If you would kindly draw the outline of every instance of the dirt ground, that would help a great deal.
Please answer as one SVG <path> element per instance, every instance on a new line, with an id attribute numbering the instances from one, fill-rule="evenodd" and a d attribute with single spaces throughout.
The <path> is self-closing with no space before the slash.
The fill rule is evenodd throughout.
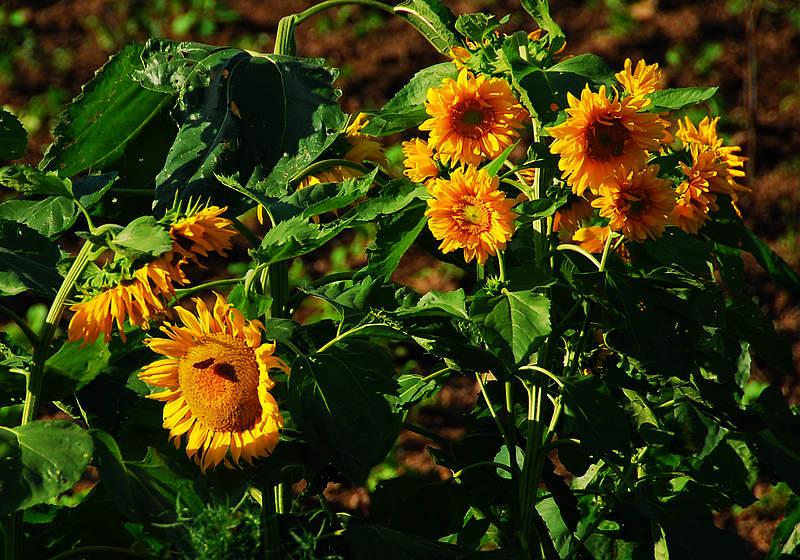
<path id="1" fill-rule="evenodd" d="M 800 8 L 795 0 L 715 0 L 704 2 L 672 0 L 590 0 L 551 0 L 553 17 L 566 32 L 568 54 L 591 52 L 603 57 L 612 68 L 620 68 L 626 57 L 660 63 L 668 87 L 719 85 L 718 106 L 727 115 L 719 130 L 747 156 L 748 185 L 753 189 L 739 205 L 749 226 L 796 269 L 800 271 L 800 154 Z M 204 2 L 162 1 L 158 10 L 143 0 L 6 0 L 3 13 L 17 12 L 25 25 L 7 28 L 0 70 L 0 104 L 45 119 L 31 137 L 30 153 L 22 162 L 35 163 L 50 140 L 46 107 L 51 98 L 70 100 L 112 52 L 132 40 L 146 40 L 147 30 L 160 29 L 165 37 L 217 44 L 238 43 L 248 36 L 247 48 L 270 51 L 279 19 L 315 4 L 306 0 L 233 0 L 204 3 L 232 11 L 231 21 L 217 21 L 211 30 L 198 25 L 178 34 L 174 23 L 188 5 L 197 6 Z M 342 107 L 348 112 L 379 107 L 419 69 L 443 59 L 408 25 L 359 8 L 345 8 L 312 18 L 296 30 L 300 56 L 325 56 L 331 65 L 341 68 Z M 778 374 L 757 363 L 754 376 L 782 386 L 789 402 L 800 405 L 800 309 L 797 296 L 772 283 L 754 262 L 747 262 L 747 285 L 779 332 L 792 341 L 796 367 L 792 375 Z M 457 411 L 469 407 L 475 398 L 474 385 L 456 377 L 431 405 L 420 410 L 418 421 L 451 436 L 458 436 Z M 717 524 L 738 531 L 750 544 L 752 558 L 763 558 L 779 515 L 773 510 L 747 510 L 741 513 L 721 512 Z M 503 31 L 535 28 L 516 0 L 443 0 L 457 14 L 479 11 L 512 16 Z M 422 437 L 407 432 L 398 446 L 398 459 L 409 468 L 426 471 L 433 468 Z M 420 252 L 404 260 L 407 281 L 425 289 L 452 288 L 453 279 L 414 275 L 430 263 Z M 356 510 L 366 507 L 368 496 L 363 490 L 333 489 L 343 506 Z M 45 109 L 32 111 L 29 102 L 34 96 Z"/>

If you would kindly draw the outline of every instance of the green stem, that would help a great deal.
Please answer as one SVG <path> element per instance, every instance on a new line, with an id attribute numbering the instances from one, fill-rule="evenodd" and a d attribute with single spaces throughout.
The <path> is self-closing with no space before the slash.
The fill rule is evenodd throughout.
<path id="1" fill-rule="evenodd" d="M 324 171 L 334 167 L 347 167 L 365 174 L 371 170 L 359 163 L 344 159 L 328 159 L 315 162 L 300 171 L 290 179 L 289 184 L 293 184 L 298 183 L 308 176 L 312 176 L 321 171 Z"/>
<path id="2" fill-rule="evenodd" d="M 497 250 L 497 256 L 499 272 L 499 278 L 502 283 L 506 282 L 505 281 L 505 263 L 503 254 L 502 250 Z"/>
<path id="3" fill-rule="evenodd" d="M 348 5 L 357 5 L 380 10 L 395 15 L 395 9 L 393 6 L 373 0 L 327 0 L 309 8 L 299 14 L 295 15 L 295 24 L 300 24 L 309 18 L 320 12 L 334 7 Z"/>
<path id="4" fill-rule="evenodd" d="M 609 232 L 604 248 L 599 266 L 599 271 L 602 272 L 604 271 L 612 240 L 614 237 L 614 232 Z"/>
<path id="5" fill-rule="evenodd" d="M 235 218 L 231 218 L 231 222 L 236 230 L 243 235 L 248 242 L 253 248 L 258 248 L 261 244 L 260 239 L 245 225 L 237 218 L 233 217 Z"/>
<path id="6" fill-rule="evenodd" d="M 451 478 L 454 479 L 458 479 L 466 472 L 475 468 L 482 467 L 492 467 L 502 469 L 508 472 L 513 474 L 512 470 L 509 466 L 499 463 L 491 461 L 483 461 L 485 462 L 480 462 L 469 465 L 458 471 L 454 472 Z"/>
<path id="7" fill-rule="evenodd" d="M 591 261 L 595 265 L 598 270 L 601 270 L 601 263 L 591 254 L 585 250 L 578 246 L 570 244 L 561 244 L 556 247 L 556 250 L 562 251 L 567 250 L 576 252 L 581 254 Z"/>
<path id="8" fill-rule="evenodd" d="M 267 484 L 262 491 L 261 499 L 262 511 L 262 540 L 265 560 L 281 560 L 279 537 L 280 539 L 276 505 L 276 497 L 273 486 Z"/>
<path id="9" fill-rule="evenodd" d="M 402 427 L 407 430 L 418 434 L 428 439 L 445 447 L 449 447 L 452 445 L 452 441 L 426 429 L 407 422 L 403 422 Z"/>
<path id="10" fill-rule="evenodd" d="M 228 279 L 222 279 L 208 282 L 187 288 L 175 290 L 175 299 L 178 300 L 200 291 L 217 287 L 237 284 L 243 280 L 242 278 L 232 278 Z"/>
<path id="11" fill-rule="evenodd" d="M 12 310 L 4 305 L 0 304 L 0 312 L 4 313 L 17 324 L 30 343 L 32 347 L 36 347 L 39 339 L 35 332 L 28 326 L 26 321 Z"/>
<path id="12" fill-rule="evenodd" d="M 288 312 L 287 305 L 289 298 L 289 261 L 285 260 L 270 265 L 268 271 L 270 294 L 272 298 L 271 309 L 271 317 L 288 317 Z"/>
<path id="13" fill-rule="evenodd" d="M 382 325 L 378 323 L 368 323 L 341 333 L 317 350 L 316 353 L 321 353 L 343 339 L 348 337 L 356 333 L 361 330 L 368 328 Z"/>
<path id="14" fill-rule="evenodd" d="M 51 557 L 49 560 L 62 560 L 76 556 L 85 555 L 94 555 L 102 553 L 101 558 L 128 558 L 152 560 L 156 560 L 156 557 L 144 554 L 137 553 L 126 549 L 110 546 L 86 546 L 77 548 L 72 550 L 66 551 Z"/>
<path id="15" fill-rule="evenodd" d="M 497 415 L 493 405 L 486 391 L 485 386 L 480 373 L 476 372 L 475 374 L 479 384 L 482 395 L 489 411 L 510 453 L 515 451 L 511 446 L 508 436 L 504 428 Z"/>
<path id="16" fill-rule="evenodd" d="M 41 390 L 44 373 L 44 367 L 56 329 L 65 308 L 65 303 L 78 278 L 89 261 L 94 243 L 86 241 L 80 250 L 59 289 L 45 319 L 40 335 L 38 344 L 34 352 L 32 367 L 26 385 L 26 393 L 25 402 L 21 424 L 24 425 L 34 420 Z"/>
<path id="17" fill-rule="evenodd" d="M 454 369 L 450 367 L 446 367 L 433 373 L 425 377 L 420 381 L 425 382 L 426 382 L 430 380 L 435 379 L 446 373 L 450 371 L 454 371 Z"/>

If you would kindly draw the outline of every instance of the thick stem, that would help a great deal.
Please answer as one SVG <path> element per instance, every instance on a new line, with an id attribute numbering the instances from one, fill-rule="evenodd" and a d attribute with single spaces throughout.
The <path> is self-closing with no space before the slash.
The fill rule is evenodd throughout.
<path id="1" fill-rule="evenodd" d="M 309 8 L 295 16 L 295 24 L 299 24 L 320 12 L 330 8 L 348 5 L 358 5 L 370 8 L 374 8 L 395 15 L 395 10 L 393 6 L 373 0 L 327 0 Z"/>
<path id="2" fill-rule="evenodd" d="M 281 556 L 280 551 L 280 538 L 276 505 L 276 495 L 273 486 L 266 484 L 262 491 L 262 541 L 265 560 L 280 560 Z"/>

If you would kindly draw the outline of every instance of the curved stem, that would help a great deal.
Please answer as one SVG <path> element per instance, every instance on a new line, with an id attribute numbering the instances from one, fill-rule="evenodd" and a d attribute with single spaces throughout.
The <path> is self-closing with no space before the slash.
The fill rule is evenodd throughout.
<path id="1" fill-rule="evenodd" d="M 450 447 L 453 442 L 446 438 L 423 428 L 407 422 L 403 422 L 402 427 L 407 430 L 413 432 L 445 447 Z"/>
<path id="2" fill-rule="evenodd" d="M 425 382 L 430 380 L 435 379 L 444 374 L 450 371 L 455 371 L 454 368 L 448 367 L 446 367 L 433 373 L 423 378 L 421 381 Z"/>
<path id="3" fill-rule="evenodd" d="M 48 357 L 51 342 L 58 324 L 63 314 L 66 300 L 83 270 L 90 260 L 90 255 L 94 246 L 93 242 L 87 241 L 81 248 L 59 289 L 45 319 L 40 335 L 38 344 L 34 352 L 32 367 L 26 385 L 26 396 L 21 425 L 25 425 L 34 419 L 41 390 L 45 362 Z"/>
<path id="4" fill-rule="evenodd" d="M 475 463 L 467 466 L 460 470 L 453 473 L 451 479 L 459 479 L 463 473 L 478 467 L 485 467 L 487 466 L 502 469 L 510 473 L 513 473 L 512 469 L 507 465 L 491 461 L 485 461 L 483 462 Z"/>
<path id="5" fill-rule="evenodd" d="M 315 352 L 320 354 L 338 342 L 352 335 L 361 330 L 371 327 L 380 326 L 384 326 L 379 323 L 367 323 L 367 324 L 356 327 L 338 335 L 320 348 Z"/>
<path id="6" fill-rule="evenodd" d="M 295 23 L 299 24 L 320 12 L 337 6 L 354 5 L 358 5 L 366 7 L 378 9 L 393 15 L 396 13 L 393 6 L 374 0 L 327 0 L 309 8 L 302 12 L 295 15 Z"/>
<path id="7" fill-rule="evenodd" d="M 492 417 L 510 453 L 515 452 L 515 451 L 511 446 L 508 436 L 499 419 L 492 403 L 486 391 L 485 386 L 480 373 L 476 372 L 475 374 L 479 384 L 482 395 Z"/>
<path id="8" fill-rule="evenodd" d="M 261 243 L 260 239 L 245 225 L 237 218 L 233 217 L 231 221 L 235 229 L 245 237 L 245 238 L 252 247 L 255 248 L 259 247 Z"/>
<path id="9" fill-rule="evenodd" d="M 614 237 L 614 233 L 610 231 L 606 240 L 599 267 L 600 272 L 604 271 L 607 259 L 611 245 L 611 243 Z"/>
<path id="10" fill-rule="evenodd" d="M 556 249 L 562 251 L 567 250 L 576 252 L 581 254 L 591 261 L 598 269 L 598 270 L 602 270 L 600 261 L 599 261 L 590 253 L 578 246 L 570 244 L 561 244 L 556 247 Z"/>
<path id="11" fill-rule="evenodd" d="M 497 256 L 499 272 L 499 278 L 501 282 L 505 283 L 505 262 L 502 250 L 497 250 Z"/>
<path id="12" fill-rule="evenodd" d="M 289 184 L 297 183 L 306 177 L 311 176 L 320 171 L 324 171 L 333 167 L 347 167 L 358 171 L 365 174 L 371 171 L 366 167 L 356 162 L 344 159 L 328 159 L 315 162 L 300 171 L 290 179 Z"/>
<path id="13" fill-rule="evenodd" d="M 36 347 L 39 339 L 35 332 L 29 327 L 24 319 L 9 308 L 0 303 L 0 312 L 4 313 L 17 324 L 30 343 L 32 347 Z"/>
<path id="14" fill-rule="evenodd" d="M 203 290 L 221 286 L 226 286 L 236 284 L 242 281 L 242 278 L 232 278 L 230 279 L 222 279 L 208 282 L 187 288 L 175 290 L 175 299 L 178 300 Z"/>
<path id="15" fill-rule="evenodd" d="M 519 368 L 521 370 L 527 370 L 536 371 L 543 374 L 547 376 L 555 382 L 558 386 L 563 388 L 564 384 L 557 376 L 546 369 L 536 365 L 526 365 Z"/>

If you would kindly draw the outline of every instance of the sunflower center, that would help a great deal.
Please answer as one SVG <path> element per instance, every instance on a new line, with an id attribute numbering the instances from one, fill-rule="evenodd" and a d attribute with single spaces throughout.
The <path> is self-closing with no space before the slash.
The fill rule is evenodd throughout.
<path id="1" fill-rule="evenodd" d="M 259 370 L 254 351 L 245 341 L 223 334 L 206 335 L 180 359 L 178 366 L 179 384 L 186 402 L 192 414 L 207 427 L 215 431 L 234 431 L 239 432 L 252 428 L 262 411 L 258 396 Z"/>
<path id="2" fill-rule="evenodd" d="M 619 156 L 623 154 L 626 142 L 629 137 L 629 132 L 621 122 L 615 120 L 609 123 L 601 121 L 596 122 L 586 130 L 586 138 L 588 149 L 588 155 L 593 158 L 599 160 L 607 160 Z"/>
<path id="3" fill-rule="evenodd" d="M 454 127 L 459 135 L 474 139 L 482 137 L 485 133 L 485 129 L 491 128 L 493 120 L 493 114 L 490 108 L 483 106 L 476 100 L 469 99 L 456 104 L 452 111 Z"/>

